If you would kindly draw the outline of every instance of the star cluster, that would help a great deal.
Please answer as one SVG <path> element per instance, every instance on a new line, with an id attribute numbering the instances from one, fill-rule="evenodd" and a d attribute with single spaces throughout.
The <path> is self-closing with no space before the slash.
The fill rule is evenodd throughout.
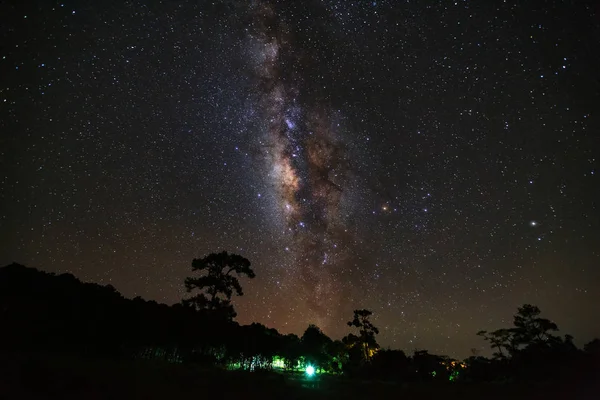
<path id="1" fill-rule="evenodd" d="M 85 280 L 114 285 L 121 293 L 174 304 L 186 295 L 182 280 L 190 274 L 191 259 L 224 249 L 250 258 L 258 278 L 243 283 L 245 296 L 234 300 L 240 323 L 260 322 L 284 332 L 301 333 L 309 323 L 316 323 L 334 338 L 348 333 L 346 323 L 355 307 L 372 309 L 381 345 L 464 356 L 483 346 L 474 332 L 505 326 L 520 303 L 533 303 L 580 343 L 600 334 L 597 320 L 600 233 L 598 166 L 598 83 L 600 30 L 598 8 L 583 2 L 552 1 L 541 7 L 513 2 L 483 4 L 465 1 L 301 1 L 130 2 L 108 4 L 83 0 L 74 2 L 0 3 L 0 165 L 0 263 L 16 262 L 54 272 L 70 272 Z"/>

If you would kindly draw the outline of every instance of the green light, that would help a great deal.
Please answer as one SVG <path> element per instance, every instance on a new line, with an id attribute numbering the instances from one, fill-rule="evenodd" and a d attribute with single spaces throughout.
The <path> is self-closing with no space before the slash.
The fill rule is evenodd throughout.
<path id="1" fill-rule="evenodd" d="M 450 381 L 454 381 L 459 377 L 459 373 L 458 371 L 454 371 L 450 374 L 449 379 Z"/>
<path id="2" fill-rule="evenodd" d="M 282 358 L 275 356 L 274 358 L 273 356 L 273 361 L 272 363 L 273 367 L 279 368 L 281 369 L 285 369 L 285 362 Z"/>
<path id="3" fill-rule="evenodd" d="M 313 376 L 315 374 L 315 370 L 314 367 L 309 365 L 309 366 L 306 367 L 305 371 L 308 376 Z"/>

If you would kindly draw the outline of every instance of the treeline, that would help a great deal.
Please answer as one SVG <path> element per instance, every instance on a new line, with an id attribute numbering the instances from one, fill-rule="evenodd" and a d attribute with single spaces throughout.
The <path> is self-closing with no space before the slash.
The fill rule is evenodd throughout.
<path id="1" fill-rule="evenodd" d="M 592 377 L 600 363 L 600 340 L 596 339 L 580 350 L 575 346 L 570 335 L 557 336 L 558 327 L 549 320 L 540 317 L 540 310 L 536 306 L 525 305 L 517 310 L 512 327 L 478 334 L 488 341 L 495 352 L 492 358 L 474 356 L 461 361 L 419 350 L 409 356 L 400 350 L 381 349 L 376 341 L 377 329 L 370 320 L 371 312 L 367 310 L 355 310 L 348 322 L 349 334 L 341 340 L 332 340 L 313 324 L 300 336 L 294 334 L 282 335 L 277 330 L 255 323 L 243 327 L 233 320 L 235 313 L 230 301 L 233 294 L 243 294 L 238 276 L 254 277 L 249 262 L 242 257 L 220 252 L 194 261 L 192 269 L 201 275 L 186 280 L 186 286 L 196 294 L 186 301 L 170 306 L 139 298 L 125 299 L 113 287 L 81 282 L 71 274 L 56 275 L 14 264 L 0 269 L 0 351 L 69 353 L 89 357 L 132 358 L 250 370 L 301 370 L 310 365 L 319 373 L 340 374 L 387 381 L 541 381 Z"/>

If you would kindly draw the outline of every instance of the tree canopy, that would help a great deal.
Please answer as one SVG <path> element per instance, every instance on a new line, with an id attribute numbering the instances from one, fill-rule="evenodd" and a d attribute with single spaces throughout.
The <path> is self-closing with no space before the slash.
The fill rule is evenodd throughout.
<path id="1" fill-rule="evenodd" d="M 233 319 L 236 315 L 231 301 L 232 295 L 243 296 L 243 290 L 238 278 L 243 276 L 254 278 L 255 274 L 251 267 L 250 261 L 242 256 L 224 251 L 220 253 L 213 253 L 203 258 L 192 260 L 192 271 L 202 273 L 200 277 L 189 277 L 185 279 L 185 287 L 189 293 L 197 289 L 197 294 L 188 299 L 184 300 L 185 304 L 191 305 L 200 310 L 208 310 L 222 315 L 228 319 Z"/>
<path id="2" fill-rule="evenodd" d="M 0 329 L 0 350 L 18 350 L 67 353 L 123 359 L 160 360 L 172 363 L 200 364 L 205 367 L 255 371 L 279 368 L 298 372 L 311 365 L 321 373 L 399 382 L 462 381 L 507 381 L 544 382 L 561 379 L 575 379 L 578 374 L 590 378 L 600 363 L 600 340 L 594 339 L 578 350 L 571 335 L 557 336 L 558 326 L 542 316 L 538 307 L 526 304 L 518 308 L 511 326 L 479 333 L 491 346 L 496 356 L 490 359 L 475 354 L 462 362 L 420 349 L 409 355 L 400 350 L 380 349 L 375 339 L 379 331 L 370 320 L 372 312 L 368 310 L 356 310 L 347 325 L 357 330 L 340 340 L 332 340 L 317 325 L 309 325 L 300 338 L 294 334 L 283 335 L 275 329 L 256 323 L 241 325 L 229 319 L 217 324 L 208 309 L 214 296 L 228 302 L 232 295 L 243 293 L 237 280 L 216 280 L 212 278 L 226 276 L 253 276 L 249 263 L 238 256 L 228 255 L 220 258 L 210 257 L 196 261 L 197 270 L 212 277 L 202 289 L 206 300 L 204 308 L 190 307 L 179 304 L 170 306 L 139 298 L 125 299 L 113 287 L 81 282 L 71 274 L 54 275 L 17 265 L 0 268 L 0 321 L 11 329 Z M 218 310 L 222 303 L 215 303 Z"/>
<path id="3" fill-rule="evenodd" d="M 374 326 L 370 320 L 370 316 L 373 314 L 372 311 L 365 309 L 359 309 L 353 311 L 353 319 L 347 322 L 348 326 L 357 328 L 359 331 L 359 336 L 351 334 L 347 335 L 343 340 L 349 347 L 353 348 L 355 354 L 360 354 L 360 362 L 370 362 L 374 353 L 380 348 L 374 336 L 379 333 L 378 328 Z"/>

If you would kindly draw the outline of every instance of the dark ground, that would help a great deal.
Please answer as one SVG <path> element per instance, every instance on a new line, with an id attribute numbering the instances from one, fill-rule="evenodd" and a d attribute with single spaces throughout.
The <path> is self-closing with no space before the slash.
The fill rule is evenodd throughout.
<path id="1" fill-rule="evenodd" d="M 199 398 L 222 399 L 363 399 L 462 399 L 600 399 L 599 384 L 569 384 L 562 382 L 540 385 L 453 383 L 442 384 L 430 383 L 397 384 L 344 379 L 339 377 L 325 376 L 309 379 L 304 376 L 262 372 L 256 373 L 204 369 L 190 366 L 158 363 L 105 360 L 84 360 L 80 358 L 35 355 L 19 356 L 2 354 L 0 360 L 0 400 L 23 399 L 186 399 Z"/>

